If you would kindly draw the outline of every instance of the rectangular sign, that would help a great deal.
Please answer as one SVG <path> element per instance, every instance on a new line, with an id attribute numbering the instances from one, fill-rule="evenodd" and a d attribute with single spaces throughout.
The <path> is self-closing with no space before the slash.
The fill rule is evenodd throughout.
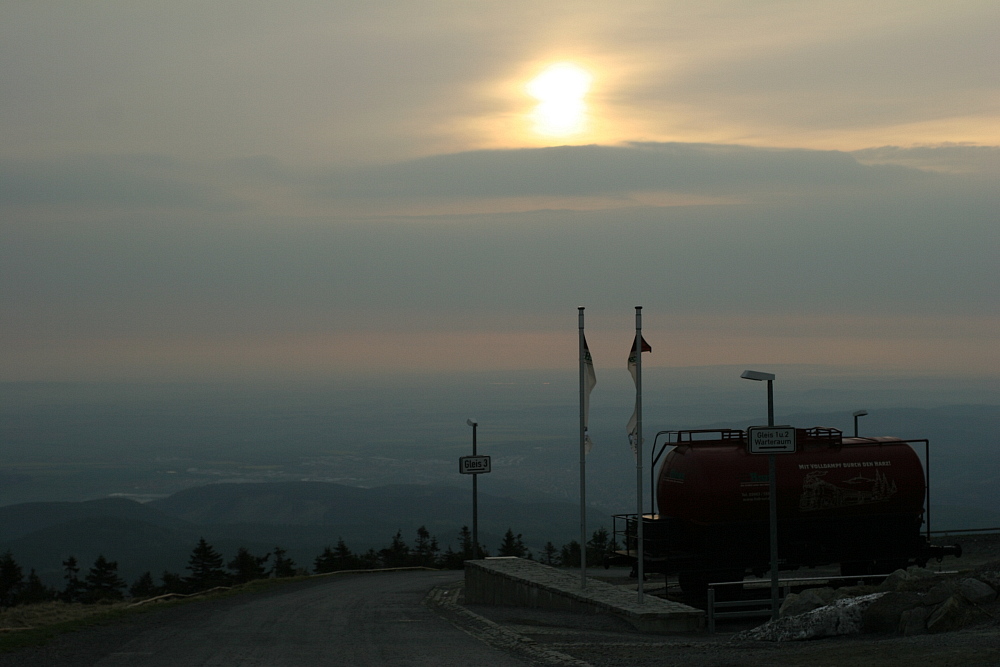
<path id="1" fill-rule="evenodd" d="M 465 456 L 459 458 L 460 468 L 460 472 L 464 474 L 482 474 L 491 472 L 491 460 L 490 456 Z"/>
<path id="2" fill-rule="evenodd" d="M 792 453 L 796 452 L 796 436 L 795 427 L 785 425 L 783 426 L 763 426 L 751 427 L 747 430 L 750 454 Z"/>

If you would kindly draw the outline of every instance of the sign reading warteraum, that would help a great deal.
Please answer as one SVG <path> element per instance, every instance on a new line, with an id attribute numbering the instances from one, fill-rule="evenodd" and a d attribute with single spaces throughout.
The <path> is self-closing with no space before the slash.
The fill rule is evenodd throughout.
<path id="1" fill-rule="evenodd" d="M 758 426 L 748 428 L 749 452 L 753 454 L 794 453 L 796 449 L 796 438 L 795 427 L 784 425 L 782 426 Z"/>

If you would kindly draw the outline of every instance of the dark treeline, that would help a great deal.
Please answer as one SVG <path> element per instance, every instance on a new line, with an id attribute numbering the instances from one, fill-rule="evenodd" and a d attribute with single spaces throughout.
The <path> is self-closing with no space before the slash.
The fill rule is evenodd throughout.
<path id="1" fill-rule="evenodd" d="M 238 585 L 261 579 L 290 577 L 350 570 L 407 567 L 423 567 L 443 569 L 462 569 L 464 561 L 474 559 L 472 534 L 466 525 L 460 530 L 458 551 L 449 546 L 443 550 L 425 527 L 421 525 L 412 544 L 406 544 L 399 530 L 386 547 L 354 554 L 342 538 L 315 558 L 311 571 L 288 558 L 285 550 L 277 546 L 266 554 L 256 555 L 241 546 L 232 560 L 227 561 L 202 537 L 188 559 L 187 576 L 165 570 L 156 580 L 151 572 L 144 573 L 130 586 L 118 576 L 118 563 L 100 555 L 86 573 L 82 573 L 76 558 L 72 556 L 63 561 L 65 583 L 61 589 L 46 586 L 32 568 L 26 577 L 10 551 L 0 556 L 0 607 L 54 601 L 73 603 L 97 603 L 118 601 L 126 598 L 146 599 L 169 594 L 192 594 L 218 587 Z M 580 544 L 574 540 L 558 549 L 548 541 L 538 556 L 538 561 L 551 566 L 580 567 Z M 587 544 L 587 565 L 600 566 L 607 555 L 620 548 L 603 527 L 594 532 Z M 521 535 L 508 528 L 496 552 L 497 556 L 511 556 L 532 559 L 536 558 L 525 545 Z M 487 557 L 491 553 L 480 543 L 478 557 Z"/>

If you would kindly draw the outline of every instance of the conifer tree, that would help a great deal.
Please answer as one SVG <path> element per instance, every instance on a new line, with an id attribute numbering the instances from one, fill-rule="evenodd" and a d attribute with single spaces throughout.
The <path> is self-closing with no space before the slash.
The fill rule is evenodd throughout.
<path id="1" fill-rule="evenodd" d="M 265 564 L 271 556 L 270 552 L 264 556 L 253 556 L 246 547 L 240 547 L 234 559 L 227 564 L 228 569 L 234 573 L 233 578 L 236 583 L 246 583 L 253 580 L 266 578 L 268 573 Z"/>
<path id="2" fill-rule="evenodd" d="M 573 540 L 569 543 L 562 546 L 560 554 L 560 559 L 562 567 L 579 567 L 581 563 L 581 550 L 580 545 L 577 541 Z"/>
<path id="3" fill-rule="evenodd" d="M 192 573 L 184 581 L 192 591 L 206 590 L 218 586 L 223 586 L 229 584 L 229 577 L 223 568 L 223 557 L 208 544 L 206 540 L 202 537 L 192 552 L 187 569 Z"/>
<path id="4" fill-rule="evenodd" d="M 317 557 L 314 563 L 314 570 L 317 574 L 359 568 L 361 565 L 360 558 L 354 555 L 341 537 L 339 538 L 335 549 L 327 546 L 321 555 Z"/>
<path id="5" fill-rule="evenodd" d="M 88 602 L 97 602 L 123 599 L 122 589 L 126 588 L 126 584 L 118 575 L 118 565 L 116 561 L 108 561 L 101 553 L 85 578 L 86 589 L 85 596 Z"/>
<path id="6" fill-rule="evenodd" d="M 588 566 L 598 566 L 603 565 L 605 558 L 610 555 L 612 548 L 612 542 L 608 532 L 603 526 L 593 533 L 591 538 L 587 543 L 587 562 Z"/>
<path id="7" fill-rule="evenodd" d="M 446 549 L 440 561 L 441 566 L 447 569 L 462 569 L 464 560 L 461 552 L 457 552 L 449 545 Z"/>
<path id="8" fill-rule="evenodd" d="M 129 594 L 132 598 L 143 599 L 155 597 L 159 591 L 154 582 L 150 571 L 147 571 L 137 579 L 129 588 Z"/>
<path id="9" fill-rule="evenodd" d="M 528 551 L 523 542 L 522 535 L 520 534 L 515 535 L 509 527 L 498 550 L 498 556 L 512 556 L 522 558 L 527 557 Z"/>
<path id="10" fill-rule="evenodd" d="M 404 567 L 409 565 L 410 550 L 402 538 L 400 529 L 393 538 L 389 546 L 379 551 L 379 558 L 383 567 L 391 568 L 394 567 Z"/>
<path id="11" fill-rule="evenodd" d="M 274 577 L 279 578 L 292 577 L 296 575 L 297 571 L 297 567 L 293 560 L 286 558 L 286 551 L 277 545 L 273 552 L 275 558 L 272 570 Z"/>
<path id="12" fill-rule="evenodd" d="M 474 557 L 473 550 L 473 542 L 471 532 L 467 526 L 463 525 L 459 534 L 459 546 L 463 559 L 471 559 Z"/>
<path id="13" fill-rule="evenodd" d="M 66 584 L 60 596 L 63 601 L 71 603 L 81 601 L 84 595 L 85 589 L 85 585 L 79 578 L 80 569 L 77 560 L 74 556 L 70 556 L 62 562 L 66 572 L 64 576 Z"/>
<path id="14" fill-rule="evenodd" d="M 541 556 L 541 561 L 542 563 L 550 566 L 557 567 L 561 564 L 559 552 L 555 546 L 551 541 L 548 541 L 543 548 Z"/>
<path id="15" fill-rule="evenodd" d="M 0 606 L 7 607 L 15 605 L 24 585 L 24 579 L 23 572 L 21 568 L 14 559 L 11 552 L 7 550 L 0 558 Z"/>
<path id="16" fill-rule="evenodd" d="M 19 597 L 18 602 L 22 604 L 31 604 L 51 601 L 57 597 L 56 591 L 45 585 L 37 574 L 33 567 L 29 574 L 25 585 Z"/>
<path id="17" fill-rule="evenodd" d="M 440 548 L 436 538 L 431 536 L 424 524 L 417 529 L 417 538 L 411 553 L 411 561 L 414 566 L 435 567 L 437 563 L 440 552 Z"/>
<path id="18" fill-rule="evenodd" d="M 161 594 L 184 593 L 186 589 L 183 579 L 179 574 L 164 570 L 161 576 L 161 585 L 159 589 Z"/>

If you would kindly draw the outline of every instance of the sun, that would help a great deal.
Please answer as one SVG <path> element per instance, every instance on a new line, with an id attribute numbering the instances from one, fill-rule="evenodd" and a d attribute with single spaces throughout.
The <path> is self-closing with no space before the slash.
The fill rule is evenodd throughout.
<path id="1" fill-rule="evenodd" d="M 539 101 L 532 115 L 535 125 L 535 131 L 546 136 L 567 136 L 581 133 L 586 127 L 587 107 L 584 99 L 590 88 L 593 77 L 584 69 L 571 63 L 556 63 L 546 68 L 526 85 L 527 93 Z"/>

